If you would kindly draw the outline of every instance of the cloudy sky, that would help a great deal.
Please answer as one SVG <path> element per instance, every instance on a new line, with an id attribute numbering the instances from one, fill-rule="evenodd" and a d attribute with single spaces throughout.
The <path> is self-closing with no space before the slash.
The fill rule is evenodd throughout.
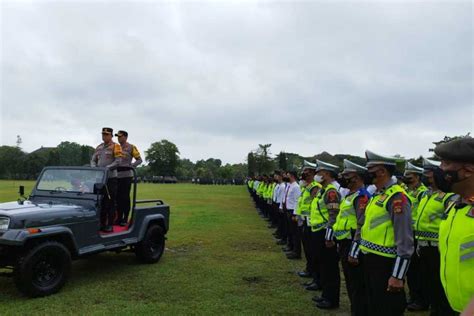
<path id="1" fill-rule="evenodd" d="M 360 155 L 367 149 L 386 154 L 399 154 L 409 157 L 426 154 L 432 142 L 449 135 L 459 135 L 474 131 L 473 79 L 473 10 L 471 1 L 327 1 L 215 1 L 211 2 L 91 1 L 1 1 L 1 79 L 0 145 L 15 145 L 17 135 L 22 135 L 24 151 L 32 151 L 41 146 L 54 146 L 65 140 L 96 146 L 100 141 L 101 126 L 128 130 L 130 140 L 144 152 L 152 142 L 167 138 L 179 147 L 182 156 L 195 160 L 211 157 L 220 158 L 225 162 L 243 162 L 248 152 L 264 143 L 272 143 L 272 153 L 284 151 L 310 155 L 324 151 Z"/>

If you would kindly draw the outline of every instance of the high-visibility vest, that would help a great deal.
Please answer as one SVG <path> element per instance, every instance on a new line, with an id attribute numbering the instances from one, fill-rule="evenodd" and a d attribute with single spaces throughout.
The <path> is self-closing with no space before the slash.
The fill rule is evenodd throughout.
<path id="1" fill-rule="evenodd" d="M 439 246 L 441 263 L 440 268 L 441 281 L 451 307 L 456 311 L 461 312 L 468 304 L 470 300 L 474 295 L 474 205 L 468 204 L 458 209 L 455 208 L 455 203 L 451 203 L 447 210 L 448 216 L 446 220 L 441 221 L 439 233 Z"/>
<path id="2" fill-rule="evenodd" d="M 298 201 L 298 207 L 296 211 L 295 212 L 297 215 L 310 217 L 310 211 L 311 203 L 313 199 L 311 196 L 311 191 L 316 187 L 322 187 L 320 183 L 313 181 L 308 185 L 302 188 L 302 193 Z"/>
<path id="3" fill-rule="evenodd" d="M 408 190 L 406 191 L 411 202 L 412 206 L 412 216 L 413 222 L 414 224 L 417 218 L 417 212 L 419 204 L 420 201 L 424 192 L 428 191 L 428 189 L 424 184 L 420 184 L 415 190 Z"/>
<path id="4" fill-rule="evenodd" d="M 446 209 L 445 204 L 448 199 L 453 196 L 453 193 L 446 193 L 439 191 L 431 194 L 425 193 L 419 204 L 417 217 L 415 221 L 415 238 L 421 240 L 438 241 L 439 231 L 439 227 L 442 219 L 444 218 Z"/>
<path id="5" fill-rule="evenodd" d="M 315 198 L 311 204 L 311 209 L 310 213 L 311 219 L 311 228 L 314 233 L 325 228 L 328 222 L 329 214 L 325 200 L 326 196 L 330 190 L 334 189 L 337 193 L 337 188 L 333 184 L 329 184 L 318 192 L 317 198 Z"/>
<path id="6" fill-rule="evenodd" d="M 347 238 L 351 236 L 351 230 L 357 230 L 357 223 L 356 212 L 354 204 L 355 199 L 360 195 L 360 191 L 355 191 L 345 197 L 342 201 L 340 205 L 340 210 L 336 219 L 336 221 L 333 227 L 334 233 L 334 237 L 339 240 Z"/>
<path id="7" fill-rule="evenodd" d="M 390 214 L 386 208 L 388 202 L 392 196 L 398 193 L 406 194 L 405 190 L 398 184 L 394 184 L 387 189 L 383 193 L 373 197 L 366 208 L 365 213 L 365 221 L 361 230 L 361 234 L 360 249 L 364 251 L 395 259 L 397 253 L 396 248 L 393 225 Z"/>

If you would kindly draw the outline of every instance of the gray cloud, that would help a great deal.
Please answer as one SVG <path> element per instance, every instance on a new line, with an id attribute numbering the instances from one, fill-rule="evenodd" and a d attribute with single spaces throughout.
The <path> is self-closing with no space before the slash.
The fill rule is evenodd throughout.
<path id="1" fill-rule="evenodd" d="M 308 155 L 324 151 L 362 155 L 365 148 L 389 154 L 399 153 L 408 157 L 426 153 L 432 142 L 446 135 L 461 134 L 474 130 L 472 62 L 472 3 L 468 1 L 373 2 L 351 1 L 287 2 L 190 2 L 180 3 L 126 2 L 117 3 L 84 1 L 35 3 L 3 1 L 1 5 L 1 93 L 0 144 L 14 144 L 17 134 L 22 135 L 25 150 L 33 150 L 41 145 L 54 146 L 64 139 L 94 145 L 100 141 L 99 132 L 102 125 L 130 131 L 130 139 L 144 151 L 151 142 L 166 138 L 177 144 L 183 156 L 195 160 L 212 156 L 231 162 L 244 161 L 247 152 L 261 143 L 272 143 L 273 151 L 285 150 Z"/>

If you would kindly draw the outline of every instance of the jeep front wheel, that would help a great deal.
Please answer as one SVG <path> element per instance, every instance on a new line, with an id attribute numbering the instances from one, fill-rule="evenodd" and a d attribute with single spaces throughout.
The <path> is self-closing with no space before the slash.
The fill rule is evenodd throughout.
<path id="1" fill-rule="evenodd" d="M 153 224 L 148 227 L 143 240 L 138 243 L 135 247 L 135 253 L 140 262 L 147 263 L 155 263 L 159 261 L 164 251 L 165 247 L 165 238 L 162 227 L 155 224 Z"/>
<path id="2" fill-rule="evenodd" d="M 20 257 L 14 269 L 14 280 L 17 287 L 23 294 L 32 297 L 38 297 L 50 295 L 59 291 L 65 283 L 70 273 L 71 267 L 71 256 L 69 250 L 62 244 L 57 242 L 49 241 L 38 244 L 27 251 L 24 255 Z"/>

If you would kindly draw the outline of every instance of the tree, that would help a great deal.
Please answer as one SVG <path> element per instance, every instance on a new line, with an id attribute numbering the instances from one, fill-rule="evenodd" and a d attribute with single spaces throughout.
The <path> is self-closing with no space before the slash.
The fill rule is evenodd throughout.
<path id="1" fill-rule="evenodd" d="M 84 164 L 82 160 L 83 156 L 83 150 L 81 145 L 75 142 L 63 141 L 58 145 L 56 149 L 59 155 L 59 164 L 62 166 L 79 166 Z M 90 160 L 90 155 L 87 162 L 87 164 Z"/>
<path id="2" fill-rule="evenodd" d="M 249 152 L 247 158 L 247 167 L 248 165 L 247 175 L 251 177 L 256 175 L 257 171 L 257 166 L 256 159 L 253 152 Z"/>
<path id="3" fill-rule="evenodd" d="M 9 179 L 18 178 L 21 173 L 22 161 L 26 155 L 19 147 L 7 146 L 0 146 L 0 178 Z"/>
<path id="4" fill-rule="evenodd" d="M 161 140 L 160 142 L 156 142 L 152 143 L 149 149 L 145 151 L 146 159 L 149 163 L 151 171 L 154 175 L 169 176 L 176 176 L 176 172 L 179 164 L 179 150 L 175 144 L 167 140 Z"/>
<path id="5" fill-rule="evenodd" d="M 274 168 L 274 163 L 270 158 L 270 154 L 271 154 L 269 149 L 271 146 L 271 144 L 259 144 L 259 148 L 257 149 L 256 154 L 257 170 L 259 174 L 270 173 L 271 173 Z"/>
<path id="6" fill-rule="evenodd" d="M 280 170 L 287 170 L 287 157 L 285 152 L 281 151 L 277 158 L 278 158 L 278 165 Z"/>

